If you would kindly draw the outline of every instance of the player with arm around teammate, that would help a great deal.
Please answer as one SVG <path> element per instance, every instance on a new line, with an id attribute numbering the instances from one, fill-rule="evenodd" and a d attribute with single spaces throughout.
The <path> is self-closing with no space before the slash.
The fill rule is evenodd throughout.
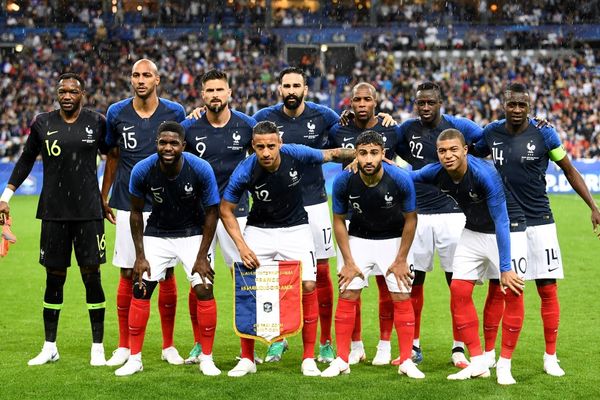
<path id="1" fill-rule="evenodd" d="M 103 343 L 105 306 L 105 297 L 101 282 L 99 266 L 106 261 L 106 252 L 102 205 L 97 178 L 97 161 L 98 151 L 107 152 L 105 140 L 106 121 L 102 115 L 82 107 L 82 100 L 85 93 L 84 80 L 76 74 L 68 73 L 60 76 L 57 81 L 56 92 L 59 110 L 37 115 L 31 126 L 31 131 L 23 151 L 8 181 L 8 185 L 0 198 L 0 217 L 8 217 L 10 197 L 29 175 L 37 156 L 41 153 L 44 170 L 42 191 L 40 195 L 36 218 L 41 219 L 41 229 L 39 263 L 46 268 L 46 283 L 43 306 L 45 341 L 41 352 L 27 363 L 31 366 L 57 361 L 59 357 L 56 341 L 59 316 L 63 303 L 63 290 L 73 248 L 86 291 L 86 299 L 92 330 L 91 366 L 106 365 Z"/>
<path id="2" fill-rule="evenodd" d="M 107 113 L 107 143 L 111 148 L 108 154 L 101 191 L 105 213 L 110 221 L 116 224 L 113 264 L 120 268 L 120 276 L 116 299 L 119 329 L 119 345 L 107 362 L 108 366 L 118 366 L 126 362 L 129 355 L 128 318 L 132 297 L 132 272 L 135 259 L 135 251 L 131 236 L 129 220 L 130 202 L 129 185 L 131 170 L 136 163 L 156 152 L 156 133 L 160 124 L 165 121 L 183 121 L 185 117 L 185 110 L 180 104 L 159 97 L 157 91 L 161 80 L 155 63 L 147 59 L 141 59 L 133 64 L 130 80 L 135 96 L 120 101 L 109 106 Z M 182 364 L 184 361 L 173 344 L 173 337 L 177 298 L 177 288 L 172 267 L 167 272 L 166 277 L 159 285 L 158 305 L 163 335 L 161 358 L 172 364 Z M 152 200 L 149 196 L 145 201 L 144 220 L 148 219 Z M 114 216 L 112 208 L 118 210 Z M 110 202 L 108 197 L 112 187 Z"/>
<path id="3" fill-rule="evenodd" d="M 543 358 L 543 368 L 546 373 L 553 376 L 563 376 L 565 372 L 560 366 L 556 354 L 556 345 L 560 314 L 556 280 L 564 278 L 563 266 L 555 224 L 546 191 L 546 171 L 550 160 L 554 161 L 563 171 L 569 183 L 590 208 L 592 224 L 595 232 L 600 221 L 600 213 L 583 179 L 569 159 L 554 128 L 549 126 L 541 127 L 537 126 L 535 120 L 529 119 L 530 105 L 530 96 L 526 87 L 518 82 L 509 85 L 504 93 L 503 104 L 507 118 L 491 123 L 485 128 L 482 140 L 476 143 L 475 150 L 482 155 L 492 154 L 494 165 L 501 175 L 504 184 L 524 211 L 527 222 L 527 236 L 528 260 L 525 280 L 535 280 L 541 303 L 541 315 L 544 329 L 545 351 Z M 491 363 L 495 355 L 490 351 L 488 355 Z"/>
<path id="4" fill-rule="evenodd" d="M 523 240 L 522 229 L 511 236 L 510 229 L 511 222 L 523 222 L 523 213 L 517 208 L 510 221 L 503 186 L 499 174 L 486 161 L 467 155 L 467 146 L 463 136 L 458 130 L 450 129 L 441 132 L 437 140 L 438 163 L 432 164 L 412 173 L 414 181 L 434 184 L 443 192 L 455 199 L 465 214 L 466 222 L 454 256 L 451 286 L 451 307 L 460 339 L 466 344 L 471 356 L 471 364 L 459 372 L 448 376 L 451 381 L 490 376 L 489 369 L 481 347 L 478 331 L 478 319 L 472 296 L 474 285 L 483 281 L 487 276 L 487 269 L 499 270 L 502 290 L 505 294 L 506 307 L 502 312 L 507 329 L 503 329 L 503 341 L 502 356 L 497 365 L 497 379 L 499 384 L 516 384 L 512 376 L 510 358 L 518 339 L 524 315 L 522 290 L 524 282 L 511 267 L 511 251 L 517 260 L 526 256 L 526 251 L 519 245 Z"/>
<path id="5" fill-rule="evenodd" d="M 183 127 L 178 122 L 168 121 L 158 126 L 157 153 L 139 162 L 132 170 L 130 186 L 132 210 L 130 220 L 132 236 L 136 253 L 134 268 L 136 282 L 133 288 L 133 297 L 129 319 L 129 330 L 131 354 L 126 363 L 114 372 L 118 376 L 127 376 L 143 370 L 141 352 L 150 310 L 150 298 L 159 280 L 164 279 L 168 268 L 180 260 L 198 299 L 198 323 L 203 334 L 201 338 L 202 352 L 200 356 L 200 371 L 205 375 L 219 375 L 220 371 L 213 362 L 212 353 L 217 314 L 213 291 L 214 273 L 210 248 L 216 227 L 219 201 L 218 189 L 213 171 L 207 162 L 183 151 L 185 144 Z M 152 196 L 152 210 L 145 229 L 142 214 L 147 193 Z"/>
<path id="6" fill-rule="evenodd" d="M 276 123 L 263 121 L 254 126 L 252 144 L 254 153 L 238 165 L 229 182 L 220 205 L 220 217 L 229 235 L 233 240 L 240 254 L 241 261 L 249 268 L 259 268 L 261 261 L 273 260 L 277 255 L 286 260 L 300 260 L 302 264 L 302 301 L 304 324 L 302 334 L 304 349 L 301 371 L 305 376 L 319 376 L 320 372 L 314 359 L 317 326 L 318 306 L 315 289 L 316 271 L 315 253 L 307 213 L 303 206 L 301 181 L 305 178 L 305 166 L 332 161 L 340 162 L 354 158 L 354 149 L 317 150 L 303 145 L 283 145 Z M 257 371 L 254 359 L 254 340 L 241 338 L 242 357 L 238 364 L 227 374 L 236 378 Z M 236 206 L 243 194 L 247 190 L 252 194 L 252 205 L 243 234 L 234 213 Z"/>
<path id="7" fill-rule="evenodd" d="M 382 162 L 384 155 L 384 142 L 380 133 L 367 130 L 359 135 L 355 144 L 357 155 L 359 174 L 346 170 L 335 178 L 333 191 L 334 230 L 342 256 L 338 263 L 338 270 L 340 294 L 336 311 L 335 326 L 338 356 L 320 376 L 329 377 L 350 373 L 349 358 L 351 336 L 354 329 L 357 305 L 369 274 L 377 270 L 384 276 L 393 302 L 393 319 L 398 333 L 401 361 L 398 372 L 417 379 L 424 378 L 424 374 L 418 369 L 411 359 L 412 342 L 414 331 L 414 315 L 410 298 L 410 289 L 413 275 L 410 269 L 412 262 L 409 251 L 415 233 L 417 222 L 415 190 L 410 176 L 406 171 Z M 346 227 L 345 217 L 350 203 L 352 212 L 349 228 Z"/>

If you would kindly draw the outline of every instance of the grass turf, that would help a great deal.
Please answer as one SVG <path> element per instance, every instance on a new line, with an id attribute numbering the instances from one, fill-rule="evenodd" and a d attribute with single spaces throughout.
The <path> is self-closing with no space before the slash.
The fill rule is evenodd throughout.
<path id="1" fill-rule="evenodd" d="M 125 378 L 114 377 L 113 368 L 88 366 L 91 337 L 84 290 L 77 266 L 69 270 L 60 320 L 57 342 L 61 358 L 57 363 L 28 368 L 27 361 L 38 353 L 43 342 L 42 301 L 46 275 L 37 262 L 39 247 L 39 221 L 34 220 L 37 198 L 18 196 L 12 200 L 13 230 L 18 236 L 18 244 L 12 246 L 8 257 L 0 260 L 3 285 L 0 295 L 0 357 L 2 364 L 0 371 L 0 398 L 5 399 L 27 398 L 108 399 L 194 398 L 209 396 L 213 399 L 230 398 L 372 398 L 385 399 L 406 396 L 412 399 L 473 397 L 490 399 L 535 398 L 594 398 L 598 395 L 600 356 L 597 337 L 600 333 L 599 310 L 596 293 L 598 276 L 597 266 L 598 242 L 590 229 L 589 210 L 579 198 L 572 194 L 551 197 L 568 278 L 560 282 L 561 320 L 557 352 L 567 376 L 559 378 L 550 377 L 542 372 L 543 334 L 539 312 L 539 300 L 534 283 L 527 283 L 525 324 L 513 361 L 513 374 L 519 383 L 511 387 L 499 387 L 494 378 L 462 382 L 448 382 L 445 376 L 456 371 L 449 363 L 451 339 L 448 293 L 443 275 L 439 269 L 429 275 L 426 282 L 421 341 L 425 359 L 421 367 L 427 378 L 420 382 L 399 376 L 395 367 L 374 367 L 366 363 L 353 367 L 351 375 L 330 379 L 303 377 L 300 372 L 301 341 L 299 335 L 290 340 L 290 349 L 280 363 L 259 365 L 257 375 L 236 379 L 227 377 L 225 372 L 234 366 L 239 344 L 232 327 L 232 308 L 231 279 L 221 257 L 217 256 L 216 296 L 218 304 L 218 325 L 214 353 L 215 362 L 224 372 L 219 378 L 202 377 L 196 366 L 171 366 L 160 360 L 161 334 L 155 293 L 144 349 L 144 372 Z M 105 347 L 108 358 L 118 342 L 115 299 L 119 271 L 109 263 L 102 267 L 102 277 L 107 301 Z M 177 277 L 179 290 L 175 342 L 182 356 L 186 356 L 193 343 L 187 307 L 188 285 L 181 268 L 177 268 Z M 363 335 L 368 357 L 373 357 L 378 339 L 377 299 L 376 286 L 373 281 L 371 287 L 363 293 Z M 111 255 L 115 228 L 107 224 L 107 254 Z M 482 309 L 486 289 L 477 286 L 475 293 L 478 310 Z M 394 355 L 397 350 L 395 334 L 392 341 Z M 264 353 L 265 347 L 257 343 L 257 351 Z"/>

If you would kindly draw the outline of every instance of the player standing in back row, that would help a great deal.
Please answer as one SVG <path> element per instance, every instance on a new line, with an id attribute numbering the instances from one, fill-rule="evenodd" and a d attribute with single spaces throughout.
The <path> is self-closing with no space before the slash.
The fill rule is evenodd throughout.
<path id="1" fill-rule="evenodd" d="M 543 368 L 546 373 L 553 376 L 564 376 L 564 370 L 559 366 L 556 354 L 556 344 L 559 322 L 559 303 L 557 293 L 557 280 L 564 277 L 562 261 L 555 225 L 546 190 L 545 176 L 549 160 L 554 161 L 563 171 L 570 184 L 591 209 L 591 220 L 595 232 L 600 221 L 600 212 L 579 172 L 575 169 L 567 156 L 557 132 L 551 127 L 540 128 L 529 118 L 530 106 L 530 96 L 525 86 L 519 83 L 510 84 L 504 94 L 504 107 L 507 119 L 494 122 L 485 127 L 483 139 L 475 145 L 476 151 L 482 155 L 492 154 L 494 164 L 501 175 L 504 184 L 524 211 L 527 222 L 528 265 L 525 275 L 525 280 L 535 280 L 538 292 L 541 299 L 541 313 L 544 329 L 545 345 L 545 353 L 543 357 Z M 490 364 L 494 362 L 495 353 L 487 353 Z"/>
<path id="2" fill-rule="evenodd" d="M 108 155 L 102 188 L 102 196 L 105 213 L 110 222 L 116 223 L 116 232 L 113 264 L 120 268 L 121 274 L 117 294 L 117 307 L 119 326 L 119 346 L 107 362 L 108 366 L 117 366 L 126 362 L 130 354 L 128 324 L 129 312 L 132 296 L 132 271 L 135 259 L 135 252 L 129 225 L 130 208 L 129 183 L 131 171 L 137 162 L 155 153 L 156 149 L 156 133 L 159 125 L 165 121 L 182 121 L 186 118 L 184 109 L 180 104 L 158 97 L 157 90 L 160 80 L 156 65 L 148 59 L 141 59 L 132 66 L 131 83 L 135 95 L 111 105 L 107 112 L 107 144 L 112 147 Z M 163 343 L 162 358 L 172 364 L 182 364 L 183 361 L 173 344 L 173 336 L 177 298 L 177 289 L 172 267 L 167 272 L 165 279 L 160 283 L 158 303 L 163 334 Z M 151 197 L 147 197 L 144 208 L 144 221 L 149 217 L 151 206 Z M 109 204 L 108 196 L 112 185 L 112 192 Z M 113 213 L 112 208 L 117 209 L 116 219 Z"/>
<path id="3" fill-rule="evenodd" d="M 261 110 L 253 116 L 256 121 L 271 121 L 276 124 L 284 142 L 290 144 L 302 144 L 319 150 L 325 146 L 329 130 L 339 119 L 337 113 L 327 107 L 303 100 L 308 93 L 307 78 L 303 70 L 290 66 L 279 73 L 279 92 L 284 102 Z M 325 189 L 325 182 L 320 163 L 306 167 L 302 185 L 303 204 L 307 212 L 317 258 L 317 292 L 321 331 L 318 362 L 332 362 L 335 356 L 331 343 L 331 332 L 333 301 L 333 288 L 329 268 L 329 258 L 336 256 L 332 236 L 332 229 L 327 196 Z M 287 341 L 283 340 L 272 344 L 269 348 L 265 361 L 270 362 L 279 361 L 287 347 Z"/>

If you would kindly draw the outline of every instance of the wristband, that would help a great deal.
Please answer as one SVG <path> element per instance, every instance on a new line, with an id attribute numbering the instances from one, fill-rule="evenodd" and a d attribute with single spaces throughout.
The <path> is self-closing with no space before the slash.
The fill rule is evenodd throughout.
<path id="1" fill-rule="evenodd" d="M 0 202 L 4 202 L 8 203 L 13 195 L 14 193 L 14 191 L 7 187 L 7 188 L 4 189 L 4 191 L 0 197 Z"/>

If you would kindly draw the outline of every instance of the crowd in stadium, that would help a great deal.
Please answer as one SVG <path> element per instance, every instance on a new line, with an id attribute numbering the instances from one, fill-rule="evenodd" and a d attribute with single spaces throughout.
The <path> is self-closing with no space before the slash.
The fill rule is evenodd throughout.
<path id="1" fill-rule="evenodd" d="M 217 31 L 203 41 L 193 37 L 172 41 L 159 38 L 140 37 L 128 42 L 105 38 L 68 40 L 59 34 L 49 37 L 34 36 L 26 40 L 24 52 L 4 55 L 1 60 L 0 101 L 4 111 L 0 121 L 0 156 L 10 159 L 19 153 L 19 148 L 28 132 L 28 126 L 36 113 L 53 109 L 54 92 L 47 90 L 57 71 L 70 70 L 84 75 L 88 82 L 87 106 L 104 113 L 109 104 L 130 94 L 129 73 L 131 61 L 145 56 L 157 60 L 161 75 L 161 96 L 184 103 L 189 111 L 200 103 L 198 77 L 213 66 L 228 72 L 233 89 L 232 107 L 251 115 L 262 108 L 277 101 L 276 75 L 286 64 L 282 57 L 280 40 L 276 35 L 229 33 Z M 446 99 L 445 109 L 448 113 L 470 117 L 481 126 L 502 116 L 499 96 L 508 81 L 520 80 L 533 89 L 535 114 L 548 119 L 562 133 L 565 146 L 574 159 L 585 157 L 600 157 L 600 126 L 598 122 L 600 81 L 595 67 L 598 54 L 588 47 L 576 55 L 554 58 L 524 57 L 513 60 L 495 53 L 481 60 L 451 59 L 436 60 L 420 56 L 398 60 L 394 56 L 394 42 L 386 40 L 387 35 L 375 35 L 365 40 L 362 54 L 350 77 L 340 77 L 333 71 L 323 71 L 319 61 L 309 67 L 312 74 L 310 100 L 336 106 L 339 110 L 348 106 L 348 87 L 361 80 L 373 83 L 380 92 L 379 109 L 392 114 L 401 122 L 413 112 L 411 99 L 417 83 L 429 79 L 440 82 Z M 342 79 L 349 80 L 344 93 Z"/>
<path id="2" fill-rule="evenodd" d="M 600 11 L 595 0 L 571 1 L 537 0 L 526 2 L 513 2 L 500 6 L 495 1 L 485 0 L 478 2 L 444 1 L 418 2 L 391 0 L 379 0 L 372 15 L 369 1 L 351 2 L 337 1 L 323 2 L 318 9 L 302 8 L 274 8 L 270 15 L 274 26 L 286 27 L 333 23 L 348 23 L 355 26 L 372 24 L 374 19 L 377 24 L 406 24 L 416 26 L 424 22 L 433 22 L 445 24 L 467 23 L 472 24 L 522 24 L 527 25 L 589 23 L 598 21 Z M 127 10 L 122 7 L 111 13 L 102 13 L 102 2 L 91 2 L 78 0 L 54 4 L 43 1 L 26 1 L 22 10 L 6 15 L 7 25 L 20 26 L 48 25 L 57 23 L 70 23 L 91 24 L 98 17 L 109 23 L 159 22 L 164 24 L 199 23 L 214 21 L 225 21 L 229 24 L 261 25 L 265 23 L 268 12 L 263 2 L 242 0 L 209 2 L 180 0 L 172 0 L 154 4 L 149 2 L 138 10 L 135 6 Z"/>

